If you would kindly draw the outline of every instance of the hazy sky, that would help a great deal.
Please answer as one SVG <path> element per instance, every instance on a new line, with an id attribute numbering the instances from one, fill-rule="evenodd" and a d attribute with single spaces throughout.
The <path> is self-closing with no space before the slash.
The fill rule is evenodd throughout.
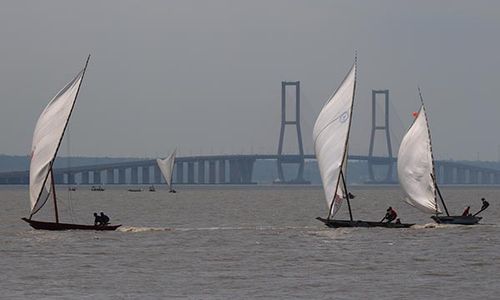
<path id="1" fill-rule="evenodd" d="M 355 49 L 358 53 L 359 72 L 350 152 L 357 154 L 367 153 L 369 136 L 372 89 L 390 89 L 391 121 L 395 132 L 403 132 L 409 126 L 412 112 L 419 108 L 416 86 L 421 85 L 427 106 L 436 157 L 441 158 L 497 160 L 500 150 L 498 134 L 500 127 L 500 1 L 274 1 L 270 0 L 236 1 L 65 1 L 0 1 L 0 153 L 25 155 L 30 152 L 32 133 L 38 116 L 48 102 L 82 67 L 89 52 L 92 56 L 70 126 L 71 155 L 163 156 L 178 146 L 181 155 L 220 153 L 276 152 L 279 131 L 281 80 L 301 80 L 303 117 L 302 128 L 306 152 L 312 152 L 311 137 L 314 121 L 322 105 L 336 88 L 353 62 Z M 67 146 L 62 146 L 60 154 L 65 155 Z"/>

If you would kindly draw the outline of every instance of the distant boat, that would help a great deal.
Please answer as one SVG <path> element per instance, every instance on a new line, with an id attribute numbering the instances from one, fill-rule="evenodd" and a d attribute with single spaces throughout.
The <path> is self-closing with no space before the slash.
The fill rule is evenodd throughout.
<path id="1" fill-rule="evenodd" d="M 31 156 L 30 171 L 30 198 L 31 206 L 30 217 L 21 219 L 29 223 L 34 229 L 55 230 L 67 230 L 71 229 L 84 230 L 116 230 L 120 225 L 102 225 L 98 226 L 92 225 L 72 224 L 59 222 L 56 193 L 54 184 L 53 167 L 54 162 L 74 107 L 90 56 L 88 56 L 84 69 L 55 96 L 45 108 L 38 120 L 34 131 Z M 37 213 L 44 205 L 47 201 L 52 194 L 55 216 L 55 222 L 48 222 L 32 220 L 33 215 Z"/>
<path id="2" fill-rule="evenodd" d="M 101 186 L 92 186 L 91 189 L 91 191 L 105 191 L 105 189 Z"/>
<path id="3" fill-rule="evenodd" d="M 399 228 L 409 227 L 415 224 L 407 224 L 370 221 L 354 220 L 349 199 L 353 198 L 349 192 L 345 174 L 347 167 L 348 145 L 351 123 L 356 82 L 356 61 L 342 83 L 321 110 L 314 126 L 313 135 L 314 146 L 323 185 L 325 196 L 329 209 L 327 218 L 316 218 L 329 227 L 376 227 Z M 350 220 L 338 220 L 333 218 L 340 208 L 345 199 L 348 205 Z"/>
<path id="4" fill-rule="evenodd" d="M 174 150 L 168 157 L 162 160 L 163 159 L 157 159 L 157 163 L 166 182 L 169 187 L 169 192 L 172 193 L 176 193 L 176 189 L 173 189 L 172 182 L 172 175 L 174 167 L 176 154 L 176 150 Z"/>
<path id="5" fill-rule="evenodd" d="M 151 192 L 155 192 L 156 190 L 154 186 L 155 185 L 151 185 L 150 187 L 149 185 L 149 191 Z"/>
<path id="6" fill-rule="evenodd" d="M 129 192 L 142 192 L 143 190 L 139 188 L 137 189 L 128 189 Z"/>
<path id="7" fill-rule="evenodd" d="M 76 191 L 76 188 L 74 187 L 68 187 L 68 191 Z"/>
<path id="8" fill-rule="evenodd" d="M 421 102 L 421 107 L 417 114 L 413 123 L 404 137 L 399 148 L 397 166 L 399 181 L 402 188 L 405 192 L 407 196 L 404 200 L 409 204 L 426 213 L 430 213 L 435 214 L 431 217 L 436 223 L 470 225 L 477 224 L 482 218 L 470 215 L 462 216 L 461 215 L 451 216 L 450 215 L 436 181 L 431 139 L 425 107 L 421 93 L 419 88 L 419 94 Z M 441 199 L 446 216 L 440 216 L 442 213 L 438 205 L 437 196 Z"/>

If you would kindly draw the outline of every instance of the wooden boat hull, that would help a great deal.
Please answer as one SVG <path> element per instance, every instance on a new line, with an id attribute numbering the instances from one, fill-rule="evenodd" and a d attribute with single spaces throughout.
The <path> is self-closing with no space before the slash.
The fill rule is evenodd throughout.
<path id="1" fill-rule="evenodd" d="M 83 230 L 106 231 L 113 231 L 122 225 L 104 225 L 106 226 L 98 225 L 93 225 L 73 224 L 63 223 L 47 222 L 30 220 L 26 218 L 22 218 L 25 222 L 29 223 L 29 225 L 35 229 L 40 230 Z"/>
<path id="2" fill-rule="evenodd" d="M 448 224 L 467 225 L 473 225 L 478 223 L 482 218 L 483 217 L 471 216 L 431 216 L 431 217 L 436 223 L 443 224 Z"/>
<path id="3" fill-rule="evenodd" d="M 407 228 L 412 226 L 416 224 L 404 223 L 399 223 L 401 224 L 393 223 L 380 222 L 366 221 L 358 220 L 354 221 L 346 220 L 334 220 L 326 219 L 319 217 L 315 218 L 321 221 L 327 226 L 332 228 L 349 227 L 373 227 L 396 228 Z"/>

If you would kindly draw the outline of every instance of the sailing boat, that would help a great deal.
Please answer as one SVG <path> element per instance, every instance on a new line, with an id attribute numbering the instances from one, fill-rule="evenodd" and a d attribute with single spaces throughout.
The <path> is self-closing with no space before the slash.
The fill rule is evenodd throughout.
<path id="1" fill-rule="evenodd" d="M 101 225 L 97 226 L 91 225 L 60 223 L 59 218 L 57 204 L 56 192 L 54 184 L 53 165 L 76 101 L 85 73 L 90 58 L 89 54 L 84 69 L 55 96 L 44 109 L 37 122 L 34 132 L 32 145 L 30 169 L 30 185 L 29 183 L 30 195 L 31 209 L 29 218 L 21 218 L 36 229 L 55 230 L 67 230 L 71 229 L 88 230 L 114 230 L 122 225 Z M 32 220 L 33 215 L 37 213 L 46 203 L 51 194 L 52 195 L 55 214 L 55 222 L 45 222 Z"/>
<path id="2" fill-rule="evenodd" d="M 323 185 L 325 196 L 329 209 L 327 218 L 316 218 L 330 227 L 379 227 L 400 228 L 409 227 L 415 224 L 407 224 L 389 223 L 355 220 L 353 218 L 350 202 L 350 194 L 346 182 L 346 175 L 348 151 L 348 142 L 351 123 L 356 82 L 356 61 L 342 83 L 321 110 L 314 126 L 313 133 L 314 146 Z M 350 220 L 338 220 L 333 218 L 340 208 L 345 199 L 348 205 Z"/>
<path id="3" fill-rule="evenodd" d="M 464 216 L 450 216 L 444 200 L 438 186 L 436 181 L 430 131 L 422 96 L 419 88 L 419 95 L 421 102 L 421 107 L 417 114 L 413 123 L 404 137 L 399 148 L 397 166 L 399 181 L 401 186 L 407 195 L 405 201 L 409 204 L 426 213 L 433 213 L 432 219 L 437 223 L 471 225 L 478 223 L 482 218 L 470 215 Z M 440 216 L 442 213 L 437 202 L 437 196 L 439 196 L 446 214 L 446 216 Z"/>
<path id="4" fill-rule="evenodd" d="M 176 154 L 176 150 L 174 150 L 168 157 L 162 160 L 163 159 L 157 159 L 157 163 L 167 184 L 169 187 L 169 192 L 172 193 L 176 193 L 176 190 L 173 189 L 172 184 L 172 175 L 174 167 Z"/>

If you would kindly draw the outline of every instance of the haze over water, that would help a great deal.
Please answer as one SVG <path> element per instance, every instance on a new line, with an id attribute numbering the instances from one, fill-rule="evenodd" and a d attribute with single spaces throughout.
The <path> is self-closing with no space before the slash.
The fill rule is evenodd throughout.
<path id="1" fill-rule="evenodd" d="M 1 187 L 2 209 L 0 213 L 0 259 L 3 269 L 0 275 L 0 298 L 9 299 L 154 299 L 165 298 L 200 299 L 413 299 L 498 299 L 500 257 L 498 246 L 500 241 L 498 188 L 443 188 L 450 212 L 460 213 L 465 205 L 471 205 L 474 212 L 480 207 L 480 196 L 490 200 L 491 206 L 483 215 L 482 226 L 437 226 L 425 215 L 401 202 L 402 192 L 396 187 L 356 187 L 352 190 L 357 196 L 352 202 L 355 219 L 381 220 L 388 205 L 395 207 L 403 221 L 418 223 L 413 228 L 400 230 L 377 228 L 329 229 L 314 219 L 327 213 L 321 187 L 189 187 L 179 187 L 179 194 L 169 194 L 164 188 L 155 192 L 130 193 L 122 186 L 92 193 L 82 186 L 68 198 L 68 191 L 59 189 L 61 221 L 91 223 L 93 211 L 104 211 L 110 215 L 113 223 L 122 223 L 123 227 L 118 232 L 36 231 L 19 219 L 28 213 L 28 190 L 24 187 Z M 52 209 L 48 204 L 35 219 L 52 220 Z M 347 218 L 347 209 L 344 205 L 338 218 Z"/>

